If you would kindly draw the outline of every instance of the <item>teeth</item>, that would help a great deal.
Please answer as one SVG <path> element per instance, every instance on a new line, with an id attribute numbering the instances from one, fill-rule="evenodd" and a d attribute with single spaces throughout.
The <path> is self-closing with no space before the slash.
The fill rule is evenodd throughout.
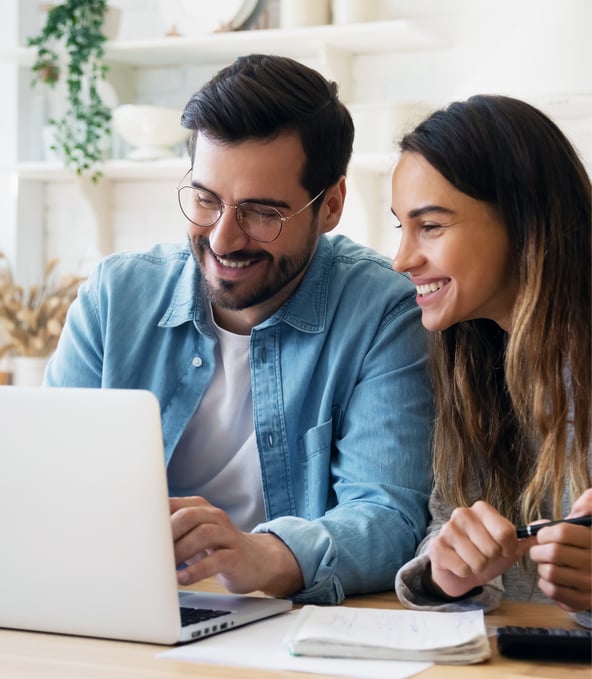
<path id="1" fill-rule="evenodd" d="M 416 285 L 417 293 L 422 296 L 429 294 L 438 290 L 446 284 L 446 281 L 442 280 L 441 281 L 429 283 L 430 284 Z"/>
<path id="2" fill-rule="evenodd" d="M 243 261 L 229 260 L 218 257 L 215 258 L 225 267 L 232 268 L 243 268 L 249 266 L 252 262 L 252 260 L 247 261 Z"/>

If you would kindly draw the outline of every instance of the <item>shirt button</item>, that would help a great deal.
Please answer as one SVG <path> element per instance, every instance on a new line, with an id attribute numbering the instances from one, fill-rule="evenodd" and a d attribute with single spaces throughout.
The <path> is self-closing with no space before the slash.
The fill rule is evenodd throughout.
<path id="1" fill-rule="evenodd" d="M 199 356 L 195 356 L 192 361 L 192 365 L 197 368 L 198 367 L 202 366 L 203 361 L 202 360 Z"/>

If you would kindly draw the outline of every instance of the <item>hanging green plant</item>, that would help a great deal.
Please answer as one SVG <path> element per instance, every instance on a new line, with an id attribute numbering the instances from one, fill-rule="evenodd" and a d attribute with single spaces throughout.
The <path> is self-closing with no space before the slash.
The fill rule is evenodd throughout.
<path id="1" fill-rule="evenodd" d="M 33 85 L 42 81 L 53 88 L 60 78 L 66 77 L 67 109 L 61 118 L 48 121 L 55 127 L 55 139 L 52 148 L 68 167 L 74 168 L 78 175 L 89 174 L 95 182 L 101 174 L 96 165 L 103 159 L 106 136 L 111 134 L 111 111 L 102 101 L 98 88 L 101 81 L 105 79 L 108 67 L 103 63 L 105 36 L 102 32 L 107 11 L 107 0 L 68 0 L 49 9 L 44 27 L 38 36 L 29 38 L 27 44 L 38 49 L 33 67 Z"/>

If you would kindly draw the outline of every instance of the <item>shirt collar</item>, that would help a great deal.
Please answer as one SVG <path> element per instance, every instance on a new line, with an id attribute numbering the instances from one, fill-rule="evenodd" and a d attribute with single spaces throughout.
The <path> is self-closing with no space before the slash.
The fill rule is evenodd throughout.
<path id="1" fill-rule="evenodd" d="M 325 235 L 321 235 L 315 252 L 307 270 L 294 294 L 269 318 L 258 326 L 260 328 L 267 327 L 282 321 L 304 332 L 317 333 L 324 331 L 326 320 L 330 276 L 333 263 L 333 247 L 330 240 Z"/>

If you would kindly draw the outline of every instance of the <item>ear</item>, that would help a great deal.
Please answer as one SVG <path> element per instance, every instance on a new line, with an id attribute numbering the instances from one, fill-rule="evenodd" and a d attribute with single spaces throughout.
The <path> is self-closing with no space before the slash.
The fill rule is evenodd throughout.
<path id="1" fill-rule="evenodd" d="M 338 224 L 342 215 L 346 193 L 346 180 L 344 175 L 336 183 L 327 189 L 324 197 L 323 204 L 320 209 L 319 215 L 320 233 L 327 233 L 334 229 Z"/>

